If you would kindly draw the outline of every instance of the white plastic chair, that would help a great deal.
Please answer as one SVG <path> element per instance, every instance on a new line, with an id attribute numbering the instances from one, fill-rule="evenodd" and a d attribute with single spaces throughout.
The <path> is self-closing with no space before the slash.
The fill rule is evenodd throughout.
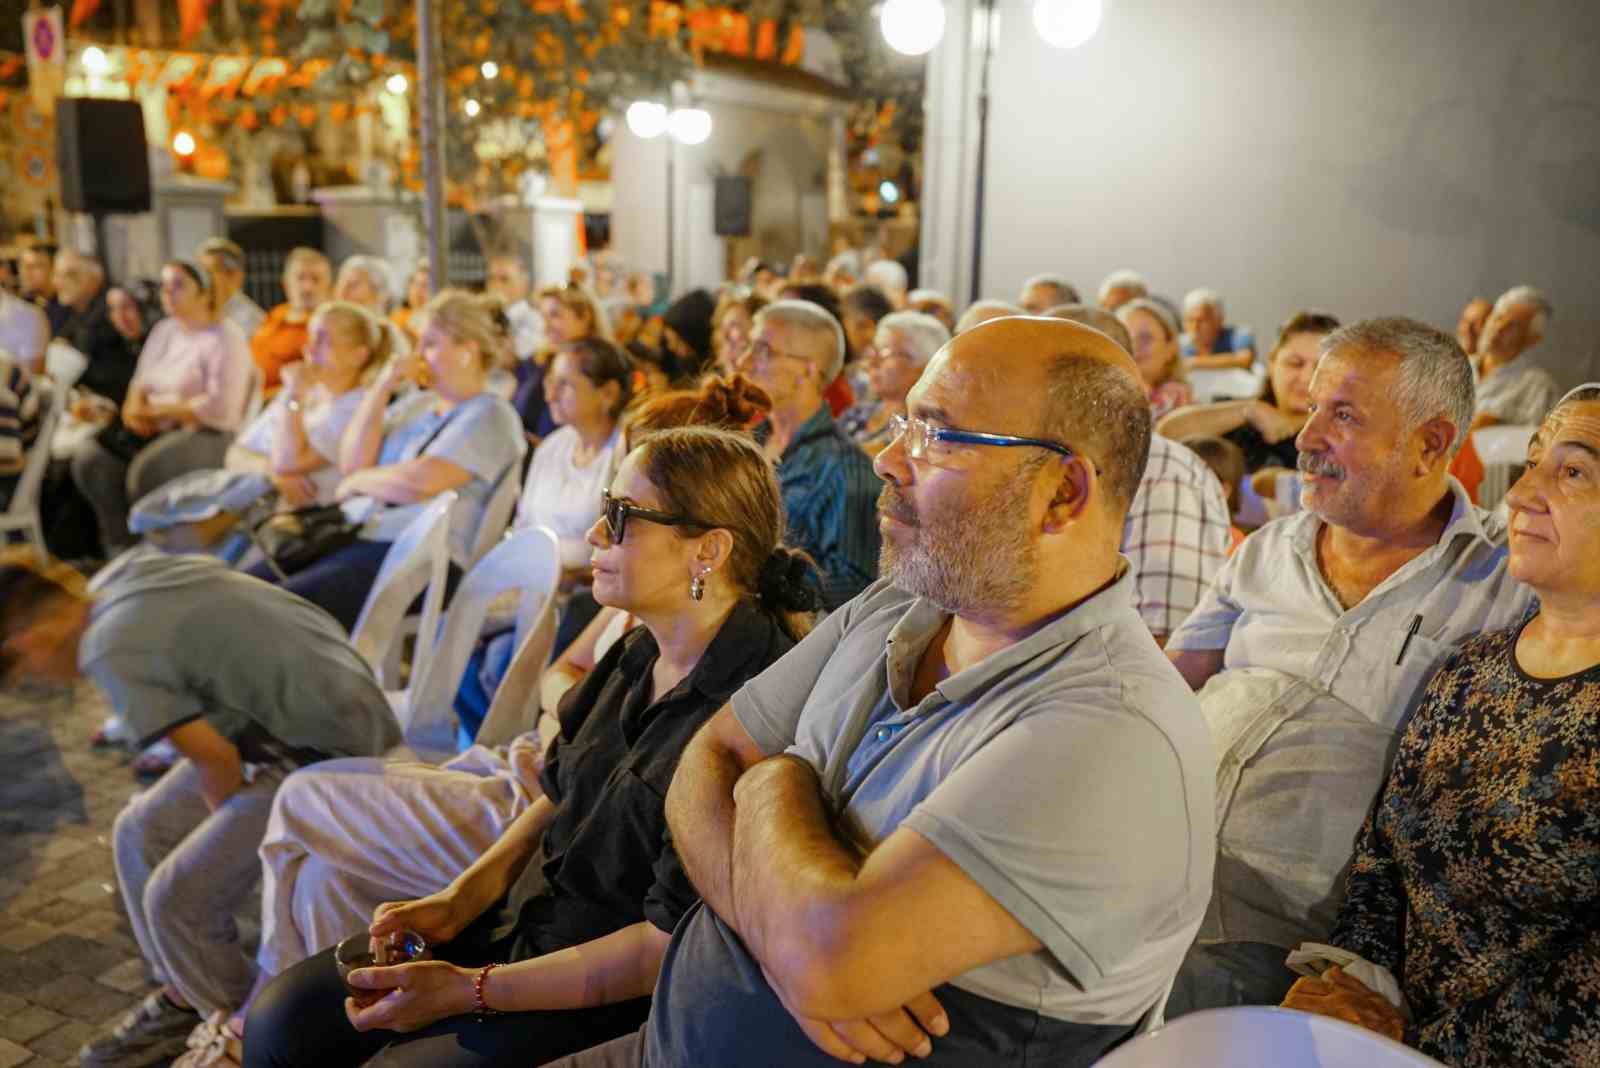
<path id="1" fill-rule="evenodd" d="M 458 496 L 452 491 L 435 496 L 391 545 L 352 634 L 352 642 L 371 667 L 386 690 L 400 689 L 397 676 L 398 650 L 409 608 L 419 594 L 424 595 L 418 639 L 413 662 L 413 679 L 427 657 L 437 633 L 450 561 L 449 544 L 450 518 Z"/>
<path id="2" fill-rule="evenodd" d="M 1216 400 L 1253 398 L 1260 394 L 1265 375 L 1253 368 L 1232 368 L 1228 369 L 1206 369 L 1189 371 L 1187 376 L 1197 403 L 1206 403 Z"/>
<path id="3" fill-rule="evenodd" d="M 44 355 L 44 370 L 58 385 L 61 390 L 66 391 L 75 385 L 87 368 L 89 363 L 88 357 L 66 341 L 56 338 L 47 345 Z"/>
<path id="4" fill-rule="evenodd" d="M 68 389 L 64 386 L 53 386 L 40 379 L 35 379 L 35 388 L 42 391 L 43 412 L 40 418 L 35 439 L 24 459 L 24 464 L 6 510 L 0 514 L 0 542 L 9 541 L 11 533 L 20 533 L 25 541 L 31 543 L 42 564 L 47 552 L 39 509 L 42 483 L 46 467 L 51 457 L 51 443 L 66 404 Z"/>
<path id="5" fill-rule="evenodd" d="M 474 535 L 470 559 L 471 564 L 479 561 L 498 543 L 509 528 L 514 510 L 520 497 L 521 481 L 519 477 L 521 465 L 513 461 L 502 475 L 499 481 L 492 491 Z"/>
<path id="6" fill-rule="evenodd" d="M 1275 1007 L 1249 1006 L 1202 1011 L 1181 1017 L 1153 1033 L 1135 1037 L 1097 1062 L 1097 1068 L 1188 1068 L 1195 1066 L 1271 1066 L 1275 1068 L 1441 1068 L 1441 1063 L 1374 1032 L 1338 1020 Z"/>
<path id="7" fill-rule="evenodd" d="M 1473 431 L 1473 444 L 1486 471 L 1479 487 L 1479 503 L 1482 508 L 1493 509 L 1499 504 L 1526 462 L 1528 444 L 1539 427 L 1530 425 L 1497 425 Z"/>
<path id="8" fill-rule="evenodd" d="M 249 369 L 250 381 L 250 386 L 246 399 L 244 412 L 240 424 L 241 431 L 254 422 L 265 406 L 265 396 L 264 381 L 261 371 L 253 363 Z"/>
<path id="9" fill-rule="evenodd" d="M 537 527 L 518 531 L 496 546 L 462 578 L 442 623 L 436 645 L 422 667 L 413 666 L 412 683 L 397 713 L 409 746 L 424 759 L 440 759 L 454 754 L 457 750 L 454 699 L 492 603 L 503 594 L 518 591 L 521 595 L 513 641 L 518 648 L 527 637 L 547 628 L 551 642 L 554 636 L 552 605 L 561 570 L 558 538 L 549 528 Z M 480 738 L 487 744 L 508 740 L 517 732 L 509 714 L 502 714 L 502 721 L 494 725 L 495 735 L 511 730 L 506 738 Z"/>

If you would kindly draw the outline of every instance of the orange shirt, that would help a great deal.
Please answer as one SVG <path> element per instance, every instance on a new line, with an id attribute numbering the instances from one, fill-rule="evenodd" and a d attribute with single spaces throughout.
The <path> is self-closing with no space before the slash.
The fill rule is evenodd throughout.
<path id="1" fill-rule="evenodd" d="M 285 365 L 301 360 L 308 340 L 309 319 L 299 322 L 291 322 L 288 318 L 290 307 L 287 303 L 272 308 L 251 341 L 252 356 L 263 377 L 263 390 L 268 396 L 278 389 L 281 381 L 280 371 Z"/>
<path id="2" fill-rule="evenodd" d="M 1474 504 L 1480 503 L 1478 491 L 1485 475 L 1485 468 L 1469 433 L 1463 446 L 1451 463 L 1449 470 L 1462 484 Z"/>

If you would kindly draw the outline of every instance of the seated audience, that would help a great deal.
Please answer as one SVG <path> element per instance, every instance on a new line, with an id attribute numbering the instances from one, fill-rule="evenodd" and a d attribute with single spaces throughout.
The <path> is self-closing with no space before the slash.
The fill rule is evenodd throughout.
<path id="1" fill-rule="evenodd" d="M 956 323 L 953 305 L 948 297 L 934 289 L 922 288 L 912 290 L 907 299 L 908 309 L 930 315 L 939 321 L 947 331 L 953 331 Z"/>
<path id="2" fill-rule="evenodd" d="M 598 338 L 609 343 L 614 341 L 608 321 L 592 292 L 581 286 L 569 284 L 544 286 L 537 291 L 536 299 L 543 326 L 544 346 L 528 359 L 516 361 L 514 371 L 517 385 L 511 403 L 519 416 L 530 445 L 535 446 L 556 427 L 547 404 L 544 379 L 555 353 L 560 347 L 590 338 Z"/>
<path id="3" fill-rule="evenodd" d="M 1558 396 L 1558 388 L 1550 373 L 1522 358 L 1542 340 L 1552 309 L 1544 295 L 1532 286 L 1518 286 L 1501 295 L 1484 327 L 1474 362 L 1478 378 L 1477 407 L 1472 428 L 1503 424 L 1536 425 Z"/>
<path id="4" fill-rule="evenodd" d="M 847 351 L 847 364 L 852 357 L 859 358 L 873 345 L 880 322 L 895 310 L 881 289 L 864 282 L 853 287 L 838 298 L 839 318 L 844 329 Z"/>
<path id="5" fill-rule="evenodd" d="M 1130 1035 L 1161 998 L 1199 922 L 1210 887 L 1212 755 L 1192 697 L 1155 649 L 1131 602 L 1133 580 L 1116 547 L 1150 437 L 1148 410 L 1131 359 L 1100 335 L 1069 323 L 1031 319 L 981 325 L 940 351 L 909 396 L 906 432 L 880 454 L 884 579 L 830 617 L 785 660 L 735 694 L 688 746 L 666 801 L 674 845 L 703 901 L 686 914 L 666 951 L 648 1022 L 638 1033 L 558 1063 L 569 1065 L 820 1065 L 929 1056 L 931 1064 L 1089 1064 Z M 991 435 L 974 442 L 952 426 Z"/>
<path id="6" fill-rule="evenodd" d="M 282 387 L 275 398 L 229 448 L 223 467 L 271 475 L 282 505 L 289 508 L 332 503 L 339 480 L 339 452 L 343 434 L 358 409 L 366 385 L 390 359 L 390 334 L 382 321 L 357 304 L 335 300 L 321 306 L 312 317 L 304 362 L 285 365 L 281 371 Z"/>
<path id="7" fill-rule="evenodd" d="M 1019 292 L 1017 303 L 1030 315 L 1045 315 L 1051 309 L 1060 305 L 1079 303 L 1080 298 L 1074 286 L 1061 275 L 1053 274 L 1040 274 L 1027 279 Z"/>
<path id="8" fill-rule="evenodd" d="M 715 373 L 725 378 L 731 378 L 736 370 L 736 365 L 748 344 L 755 315 L 769 303 L 766 299 L 752 293 L 742 293 L 737 290 L 725 290 L 719 299 L 712 320 Z"/>
<path id="9" fill-rule="evenodd" d="M 392 360 L 365 391 L 340 444 L 341 479 L 335 493 L 349 522 L 361 524 L 360 538 L 280 580 L 265 562 L 251 571 L 262 579 L 277 581 L 330 613 L 347 631 L 354 626 L 391 543 L 433 497 L 453 489 L 460 497 L 451 517 L 449 541 L 453 575 L 468 566 L 474 538 L 493 489 L 516 470 L 526 447 L 514 413 L 507 402 L 485 390 L 487 376 L 507 345 L 502 322 L 498 324 L 484 300 L 459 290 L 445 290 L 428 303 L 417 360 Z M 421 376 L 428 385 L 391 408 L 390 404 L 403 381 Z"/>
<path id="10" fill-rule="evenodd" d="M 272 309 L 250 341 L 252 357 L 261 375 L 264 394 L 270 398 L 280 386 L 280 371 L 283 366 L 300 360 L 308 338 L 308 323 L 316 308 L 330 298 L 332 284 L 331 262 L 320 251 L 302 246 L 294 249 L 287 255 L 282 276 L 282 286 L 287 302 Z"/>
<path id="11" fill-rule="evenodd" d="M 1097 302 L 1103 310 L 1115 312 L 1123 304 L 1135 298 L 1150 296 L 1142 275 L 1130 269 L 1119 269 L 1108 275 L 1101 285 L 1097 293 Z"/>
<path id="12" fill-rule="evenodd" d="M 158 985 L 110 1031 L 82 1047 L 77 1063 L 87 1066 L 153 1065 L 180 1053 L 203 1015 L 225 1012 L 246 997 L 254 977 L 234 915 L 248 903 L 262 871 L 256 855 L 275 791 L 293 769 L 331 757 L 377 755 L 400 741 L 400 729 L 370 669 L 329 618 L 304 602 L 201 556 L 143 555 L 121 561 L 91 596 L 76 572 L 56 563 L 41 569 L 30 554 L 15 554 L 0 561 L 0 629 L 8 659 L 5 673 L 67 681 L 81 673 L 95 683 L 142 744 L 165 736 L 182 755 L 178 763 L 150 788 L 136 795 L 118 815 L 112 831 L 112 852 L 127 917 L 150 975 Z"/>
<path id="13" fill-rule="evenodd" d="M 845 363 L 824 391 L 824 398 L 831 413 L 836 419 L 855 404 L 858 392 L 864 392 L 866 383 L 862 380 L 860 391 L 851 379 L 860 375 L 859 360 L 865 351 L 854 346 L 848 333 L 844 333 Z M 817 284 L 794 284 L 786 283 L 779 292 L 782 300 L 809 302 L 821 308 L 842 327 L 845 319 L 842 301 L 828 287 Z"/>
<path id="14" fill-rule="evenodd" d="M 843 332 L 837 320 L 812 302 L 787 300 L 768 305 L 755 316 L 753 338 L 736 367 L 771 397 L 772 411 L 754 432 L 776 464 L 788 519 L 787 541 L 809 553 L 821 571 L 823 604 L 832 611 L 857 594 L 876 577 L 879 536 L 873 505 L 879 488 L 870 461 L 835 422 L 824 399 L 824 386 L 838 377 L 845 350 Z"/>
<path id="15" fill-rule="evenodd" d="M 1135 577 L 1134 604 L 1160 646 L 1200 602 L 1226 557 L 1230 534 L 1229 514 L 1223 489 L 1197 454 L 1158 435 L 1152 436 L 1146 465 L 1124 523 L 1121 550 L 1132 566 Z M 1128 332 L 1116 315 L 1086 304 L 1067 304 L 1051 309 L 1050 316 L 1098 329 L 1126 352 L 1133 348 Z"/>
<path id="16" fill-rule="evenodd" d="M 820 269 L 816 259 L 808 254 L 801 252 L 792 257 L 787 276 L 789 284 L 798 285 L 821 284 L 823 281 Z"/>
<path id="17" fill-rule="evenodd" d="M 55 249 L 45 245 L 35 245 L 23 250 L 18 260 L 18 272 L 21 297 L 39 308 L 46 314 L 52 336 L 57 334 L 61 326 L 70 315 L 70 311 L 56 299 L 53 275 Z"/>
<path id="18" fill-rule="evenodd" d="M 0 349 L 10 354 L 15 362 L 30 372 L 38 372 L 44 369 L 44 353 L 51 339 L 51 333 L 48 320 L 43 311 L 29 302 L 0 288 Z"/>
<path id="19" fill-rule="evenodd" d="M 542 317 L 530 301 L 531 283 L 527 267 L 521 257 L 515 254 L 501 253 L 491 257 L 487 265 L 486 290 L 500 301 L 503 311 L 511 326 L 511 351 L 518 361 L 528 360 L 547 345 Z"/>
<path id="20" fill-rule="evenodd" d="M 1408 319 L 1377 319 L 1342 328 L 1324 338 L 1310 392 L 1314 412 L 1298 435 L 1305 511 L 1259 529 L 1225 565 L 1205 598 L 1169 641 L 1166 652 L 1195 689 L 1217 750 L 1218 842 L 1215 896 L 1168 1004 L 1168 1015 L 1234 1004 L 1278 1004 L 1294 978 L 1283 963 L 1286 951 L 1329 930 L 1340 903 L 1341 874 L 1357 832 L 1384 780 L 1395 739 L 1424 683 L 1459 638 L 1515 622 L 1528 606 L 1528 597 L 1506 573 L 1505 525 L 1474 506 L 1446 471 L 1472 415 L 1471 369 L 1452 337 Z"/>
<path id="21" fill-rule="evenodd" d="M 88 364 L 76 384 L 108 400 L 119 404 L 124 400 L 137 363 L 138 349 L 128 345 L 112 321 L 108 310 L 109 292 L 106 288 L 104 268 L 98 260 L 72 250 L 63 250 L 56 255 L 54 280 L 57 299 L 68 312 L 56 335 L 88 359 Z"/>
<path id="22" fill-rule="evenodd" d="M 1115 314 L 1126 329 L 1132 346 L 1130 350 L 1145 382 L 1153 419 L 1159 420 L 1171 412 L 1193 403 L 1193 392 L 1188 383 L 1184 364 L 1179 355 L 1179 336 L 1177 325 L 1164 307 L 1146 298 L 1136 298 L 1119 307 Z"/>
<path id="23" fill-rule="evenodd" d="M 94 510 L 103 551 L 110 556 L 132 543 L 126 522 L 130 501 L 182 474 L 199 469 L 219 467 L 244 415 L 250 389 L 250 359 L 245 339 L 231 323 L 217 321 L 204 271 L 184 261 L 171 261 L 161 271 L 161 301 L 167 317 L 155 325 L 143 347 L 118 420 L 80 448 L 72 459 L 72 479 Z"/>
<path id="24" fill-rule="evenodd" d="M 856 251 L 847 249 L 836 254 L 828 262 L 823 272 L 822 281 L 842 297 L 861 280 L 862 268 L 860 255 Z"/>
<path id="25" fill-rule="evenodd" d="M 960 335 L 989 320 L 1004 317 L 1026 315 L 1025 311 L 1017 306 L 1005 301 L 993 299 L 978 300 L 967 307 L 957 322 L 954 334 Z"/>
<path id="26" fill-rule="evenodd" d="M 390 314 L 389 320 L 401 329 L 414 344 L 421 327 L 420 313 L 431 296 L 430 273 L 429 268 L 425 262 L 412 270 L 407 282 L 403 297 Z M 513 323 L 513 338 L 515 342 L 515 323 Z"/>
<path id="27" fill-rule="evenodd" d="M 347 258 L 341 265 L 333 289 L 333 299 L 344 301 L 363 307 L 383 323 L 390 336 L 390 349 L 396 358 L 407 358 L 413 350 L 408 335 L 388 319 L 390 305 L 394 298 L 394 278 L 387 262 L 377 256 L 367 255 L 356 255 Z"/>
<path id="28" fill-rule="evenodd" d="M 1493 303 L 1486 298 L 1475 297 L 1465 305 L 1458 319 L 1456 330 L 1456 337 L 1463 350 L 1471 356 L 1477 354 L 1483 329 L 1493 308 Z"/>
<path id="29" fill-rule="evenodd" d="M 1299 311 L 1283 324 L 1267 362 L 1267 376 L 1260 396 L 1252 400 L 1236 400 L 1186 406 L 1160 419 L 1155 426 L 1158 434 L 1177 440 L 1195 436 L 1218 436 L 1235 443 L 1244 453 L 1251 494 L 1257 503 L 1251 514 L 1256 526 L 1262 520 L 1260 501 L 1275 498 L 1279 479 L 1292 477 L 1299 457 L 1295 437 L 1309 418 L 1309 384 L 1316 366 L 1320 341 L 1340 325 L 1332 316 L 1312 311 Z"/>
<path id="30" fill-rule="evenodd" d="M 19 477 L 25 465 L 30 450 L 36 446 L 42 410 L 42 397 L 33 374 L 6 349 L 0 347 L 0 513 L 9 507 Z"/>
<path id="31" fill-rule="evenodd" d="M 894 309 L 900 309 L 904 307 L 910 286 L 908 273 L 904 265 L 895 260 L 887 259 L 878 259 L 868 264 L 863 274 L 862 283 L 873 286 L 878 289 L 889 302 Z"/>
<path id="32" fill-rule="evenodd" d="M 1185 439 L 1182 443 L 1197 455 L 1213 471 L 1223 488 L 1230 516 L 1238 510 L 1240 502 L 1240 489 L 1245 477 L 1245 463 L 1243 453 L 1236 444 L 1223 438 L 1202 436 Z M 1244 532 L 1236 525 L 1230 525 L 1230 556 L 1244 539 Z"/>
<path id="33" fill-rule="evenodd" d="M 420 1065 L 540 1064 L 634 1029 L 644 1020 L 669 936 L 696 897 L 667 836 L 663 798 L 690 737 L 739 687 L 774 663 L 810 626 L 804 558 L 781 546 L 782 502 L 767 460 L 745 435 L 698 428 L 663 431 L 646 439 L 626 458 L 606 496 L 605 514 L 589 533 L 599 600 L 637 616 L 642 625 L 617 644 L 560 702 L 561 733 L 540 777 L 544 791 L 486 853 L 444 887 L 419 900 L 385 903 L 373 915 L 374 936 L 410 928 L 429 941 L 434 961 L 352 972 L 355 988 L 395 992 L 362 1009 L 347 999 L 330 951 L 290 968 L 259 995 L 246 1018 L 246 1065 L 359 1065 L 378 1055 L 386 1063 Z"/>
<path id="34" fill-rule="evenodd" d="M 196 254 L 199 263 L 210 275 L 213 288 L 213 299 L 219 318 L 232 322 L 246 339 L 252 339 L 265 319 L 266 313 L 243 290 L 246 277 L 246 259 L 243 249 L 236 243 L 225 238 L 211 238 L 201 244 Z"/>
<path id="35" fill-rule="evenodd" d="M 874 400 L 855 405 L 840 418 L 839 426 L 871 456 L 880 451 L 894 436 L 893 417 L 905 415 L 905 398 L 936 351 L 950 340 L 949 332 L 936 319 L 918 312 L 907 311 L 889 313 L 879 323 L 874 340 L 866 349 L 862 361 Z"/>
<path id="36" fill-rule="evenodd" d="M 712 369 L 712 323 L 717 301 L 707 289 L 693 289 L 676 298 L 663 313 L 660 349 L 669 359 L 664 362 L 670 366 L 669 378 L 673 381 L 693 381 L 706 371 Z"/>
<path id="37" fill-rule="evenodd" d="M 1530 468 L 1506 497 L 1511 512 L 1509 572 L 1538 596 L 1536 613 L 1510 628 L 1468 638 L 1444 660 L 1402 736 L 1386 785 L 1357 839 L 1344 902 L 1327 944 L 1301 947 L 1306 953 L 1338 958 L 1326 973 L 1297 981 L 1284 1004 L 1373 1027 L 1457 1068 L 1533 1065 L 1568 1068 L 1592 1064 L 1600 1030 L 1600 892 L 1594 876 L 1600 838 L 1594 815 L 1600 796 L 1600 748 L 1593 729 L 1600 710 L 1600 427 L 1600 387 L 1591 385 L 1568 394 L 1547 417 L 1529 448 Z"/>
<path id="38" fill-rule="evenodd" d="M 127 387 L 137 366 L 138 357 L 154 323 L 160 319 L 159 307 L 151 308 L 141 296 L 138 287 L 113 286 L 106 291 L 106 315 L 114 331 L 115 345 L 104 344 L 100 359 L 92 358 L 76 385 L 81 396 L 86 391 L 118 408 L 126 398 Z"/>
<path id="39" fill-rule="evenodd" d="M 1214 290 L 1201 288 L 1192 290 L 1185 296 L 1182 307 L 1183 331 L 1181 342 L 1181 354 L 1188 368 L 1194 370 L 1250 369 L 1255 361 L 1253 333 L 1246 327 L 1227 324 L 1222 298 Z"/>

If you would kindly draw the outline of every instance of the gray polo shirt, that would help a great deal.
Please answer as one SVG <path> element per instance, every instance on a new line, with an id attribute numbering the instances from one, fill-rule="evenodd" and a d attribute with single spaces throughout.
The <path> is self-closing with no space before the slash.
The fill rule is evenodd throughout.
<path id="1" fill-rule="evenodd" d="M 1327 584 L 1315 557 L 1321 518 L 1308 511 L 1269 523 L 1246 539 L 1218 576 L 1209 593 L 1166 645 L 1171 650 L 1225 650 L 1224 668 L 1200 691 L 1200 702 L 1219 757 L 1216 774 L 1217 890 L 1201 931 L 1201 941 L 1258 941 L 1288 948 L 1327 935 L 1336 916 L 1356 835 L 1385 779 L 1402 723 L 1454 643 L 1475 633 L 1509 626 L 1525 616 L 1534 597 L 1508 574 L 1505 523 L 1475 506 L 1452 478 L 1453 512 L 1437 544 L 1398 570 L 1347 611 Z"/>
<path id="2" fill-rule="evenodd" d="M 1134 577 L 1127 565 L 1115 583 L 1018 643 L 943 681 L 918 704 L 907 697 L 919 659 L 947 616 L 882 579 L 836 612 L 784 658 L 745 686 L 732 700 L 733 713 L 764 752 L 797 754 L 815 767 L 842 834 L 871 848 L 902 826 L 915 830 L 945 854 L 1043 943 L 1042 951 L 992 962 L 953 979 L 951 985 L 1003 1006 L 1085 1024 L 1133 1024 L 1164 995 L 1197 928 L 1210 891 L 1212 754 L 1194 697 L 1157 648 L 1132 603 Z M 719 1064 L 720 1039 L 743 1026 L 743 1013 L 720 1012 L 763 980 L 734 934 L 704 907 L 686 919 L 673 939 L 658 988 L 646 1062 L 652 1065 Z"/>
<path id="3" fill-rule="evenodd" d="M 213 557 L 152 555 L 125 560 L 98 583 L 90 624 L 79 650 L 79 669 L 103 691 L 143 745 L 196 718 L 205 718 L 220 734 L 239 745 L 247 760 L 262 762 L 289 755 L 298 764 L 318 757 L 379 755 L 401 740 L 399 726 L 371 671 L 333 617 L 300 597 L 230 569 Z"/>

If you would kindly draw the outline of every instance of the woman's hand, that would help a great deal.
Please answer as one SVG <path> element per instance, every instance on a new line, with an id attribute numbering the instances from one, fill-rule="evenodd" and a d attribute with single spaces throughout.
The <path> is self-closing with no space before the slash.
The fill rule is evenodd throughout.
<path id="1" fill-rule="evenodd" d="M 335 490 L 335 499 L 342 502 L 353 497 L 367 495 L 367 484 L 366 477 L 372 469 L 368 468 L 353 473 L 344 477 L 339 483 Z"/>
<path id="2" fill-rule="evenodd" d="M 475 917 L 467 915 L 455 897 L 446 890 L 424 898 L 403 902 L 390 902 L 378 905 L 368 932 L 375 941 L 386 939 L 399 931 L 410 930 L 421 936 L 431 947 L 449 942 Z"/>
<path id="3" fill-rule="evenodd" d="M 358 1008 L 352 998 L 345 999 L 345 1012 L 352 1026 L 358 1031 L 387 1030 L 404 1033 L 420 1030 L 446 1018 L 466 1013 L 474 1008 L 474 972 L 440 961 L 422 961 L 386 967 L 361 968 L 351 972 L 348 981 L 351 986 L 367 990 L 388 990 L 380 999 L 363 1008 Z"/>
<path id="4" fill-rule="evenodd" d="M 1403 1038 L 1406 1023 L 1399 1011 L 1385 998 L 1334 966 L 1325 971 L 1321 979 L 1303 977 L 1297 980 L 1280 1006 L 1349 1022 L 1399 1041 Z"/>
<path id="5" fill-rule="evenodd" d="M 1246 419 L 1270 445 L 1293 437 L 1300 431 L 1301 425 L 1276 407 L 1261 401 L 1253 401 L 1246 413 Z"/>
<path id="6" fill-rule="evenodd" d="M 278 492 L 281 503 L 292 509 L 302 508 L 315 502 L 317 495 L 317 488 L 308 476 L 291 474 L 273 474 L 270 479 Z"/>

